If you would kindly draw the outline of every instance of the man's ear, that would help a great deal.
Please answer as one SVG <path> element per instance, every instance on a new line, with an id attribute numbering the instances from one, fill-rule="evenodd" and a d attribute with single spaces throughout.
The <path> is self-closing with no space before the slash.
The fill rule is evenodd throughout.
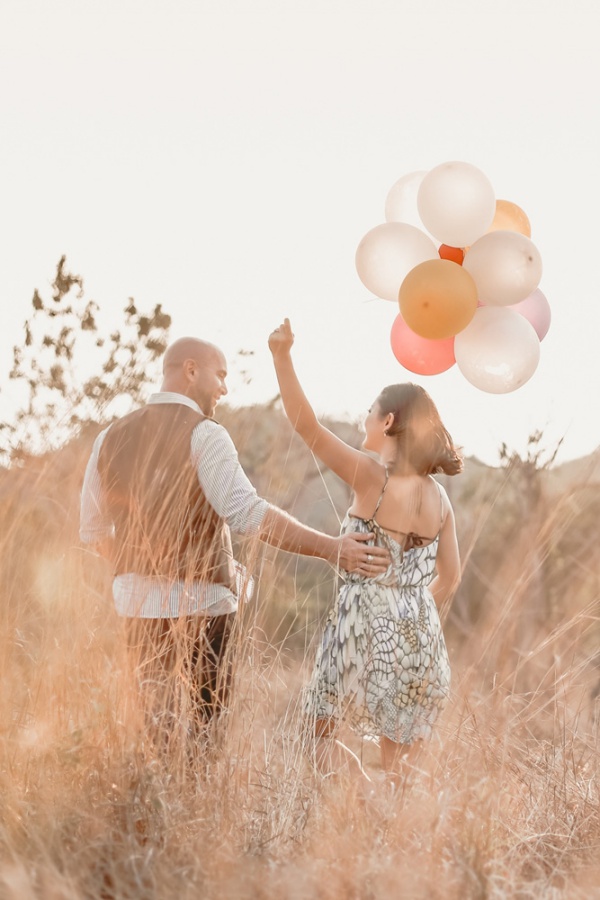
<path id="1" fill-rule="evenodd" d="M 192 359 L 186 359 L 182 366 L 183 373 L 185 378 L 189 381 L 193 381 L 196 371 L 197 363 Z"/>

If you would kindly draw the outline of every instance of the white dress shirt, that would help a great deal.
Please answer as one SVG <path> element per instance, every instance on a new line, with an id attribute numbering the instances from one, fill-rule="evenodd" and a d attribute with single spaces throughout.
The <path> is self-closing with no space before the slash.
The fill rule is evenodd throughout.
<path id="1" fill-rule="evenodd" d="M 235 533 L 247 535 L 258 532 L 269 504 L 259 496 L 240 465 L 236 449 L 226 429 L 211 419 L 203 419 L 192 432 L 190 450 L 191 460 L 196 469 L 199 483 L 209 503 Z M 115 576 L 113 583 L 113 594 L 116 611 L 120 616 L 154 618 L 200 614 L 213 616 L 237 611 L 238 599 L 226 586 L 198 580 L 188 583 L 130 573 Z M 108 511 L 98 469 L 98 456 L 108 428 L 97 436 L 86 470 L 81 496 L 80 539 L 87 544 L 94 544 L 114 536 L 114 526 Z M 149 403 L 181 403 L 201 414 L 200 407 L 191 399 L 178 393 L 162 392 L 151 395 Z M 251 594 L 251 582 L 242 566 L 238 566 L 238 596 Z"/>

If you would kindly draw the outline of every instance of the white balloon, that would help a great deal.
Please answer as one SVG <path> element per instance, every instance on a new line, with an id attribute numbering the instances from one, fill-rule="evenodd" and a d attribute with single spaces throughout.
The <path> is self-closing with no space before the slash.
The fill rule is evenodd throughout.
<path id="1" fill-rule="evenodd" d="M 477 388 L 488 393 L 499 394 L 512 392 L 526 383 L 535 372 L 540 359 L 540 341 L 533 326 L 522 316 L 510 309 L 494 307 L 480 307 L 474 317 L 464 330 L 456 335 L 454 348 L 457 366 L 465 378 Z"/>
<path id="2" fill-rule="evenodd" d="M 465 255 L 463 266 L 472 276 L 476 284 L 480 302 L 491 306 L 509 306 L 520 302 L 529 296 L 538 286 L 542 275 L 542 262 L 540 252 L 529 238 L 519 232 L 498 230 L 484 235 L 473 244 Z"/>
<path id="3" fill-rule="evenodd" d="M 395 182 L 388 192 L 385 204 L 385 217 L 387 222 L 404 222 L 423 229 L 423 224 L 419 215 L 417 205 L 417 196 L 420 185 L 428 171 L 424 170 L 408 173 Z"/>
<path id="4" fill-rule="evenodd" d="M 492 223 L 496 209 L 495 193 L 492 186 L 486 175 L 476 167 L 468 163 L 460 162 L 447 162 L 434 168 L 424 177 L 418 190 L 417 203 L 418 211 L 425 227 L 433 236 L 449 246 L 462 248 L 470 245 L 486 232 Z"/>
<path id="5" fill-rule="evenodd" d="M 384 299 L 397 302 L 400 285 L 410 270 L 422 262 L 439 257 L 434 242 L 423 232 L 411 224 L 391 222 L 378 225 L 367 233 L 360 242 L 356 251 L 355 261 L 358 274 L 364 285 L 377 296 Z"/>

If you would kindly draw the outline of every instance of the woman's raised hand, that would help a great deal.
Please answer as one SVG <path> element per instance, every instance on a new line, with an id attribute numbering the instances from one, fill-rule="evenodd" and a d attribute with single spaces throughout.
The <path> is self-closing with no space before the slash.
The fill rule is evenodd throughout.
<path id="1" fill-rule="evenodd" d="M 289 319 L 285 318 L 283 323 L 270 334 L 268 341 L 269 348 L 274 357 L 289 352 L 294 342 L 294 337 Z"/>

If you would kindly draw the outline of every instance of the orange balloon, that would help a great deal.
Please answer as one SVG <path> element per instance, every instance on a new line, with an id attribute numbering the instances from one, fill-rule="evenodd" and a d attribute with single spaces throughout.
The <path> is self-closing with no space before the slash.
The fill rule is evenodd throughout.
<path id="1" fill-rule="evenodd" d="M 441 244 L 438 250 L 438 253 L 441 259 L 449 260 L 461 265 L 464 259 L 464 253 L 463 249 L 449 246 L 445 244 Z"/>
<path id="2" fill-rule="evenodd" d="M 513 202 L 504 200 L 496 200 L 496 212 L 492 224 L 487 232 L 498 230 L 509 230 L 518 232 L 530 238 L 531 236 L 531 226 L 528 218 L 525 212 Z"/>
<path id="3" fill-rule="evenodd" d="M 474 279 L 465 269 L 448 260 L 439 259 L 426 261 L 414 267 L 403 280 L 399 292 L 399 301 L 400 311 L 407 325 L 419 336 L 435 340 L 442 340 L 456 335 L 466 327 L 473 317 L 477 308 L 477 292 Z"/>

